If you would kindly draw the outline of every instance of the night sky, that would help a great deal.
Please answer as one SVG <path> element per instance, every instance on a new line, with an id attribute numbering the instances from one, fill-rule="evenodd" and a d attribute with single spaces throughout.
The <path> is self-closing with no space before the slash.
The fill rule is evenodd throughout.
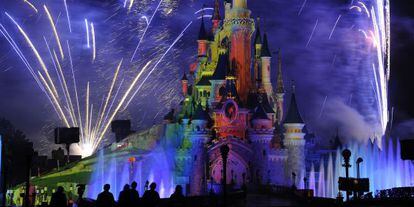
<path id="1" fill-rule="evenodd" d="M 139 130 L 161 122 L 163 115 L 173 107 L 177 107 L 181 100 L 178 80 L 195 60 L 196 50 L 196 37 L 200 22 L 194 13 L 204 5 L 212 6 L 213 0 L 194 1 L 190 0 L 165 0 L 150 26 L 134 62 L 129 61 L 146 25 L 143 15 L 150 17 L 159 0 L 136 1 L 130 12 L 123 8 L 123 0 L 67 0 L 72 24 L 72 34 L 68 30 L 66 15 L 62 1 L 53 1 L 49 0 L 33 1 L 38 10 L 38 14 L 22 1 L 0 0 L 0 22 L 12 35 L 35 70 L 41 70 L 32 52 L 16 28 L 3 12 L 7 12 L 17 20 L 27 32 L 52 70 L 52 64 L 43 40 L 43 35 L 53 48 L 57 50 L 52 31 L 46 17 L 42 5 L 47 4 L 55 19 L 58 31 L 63 41 L 71 41 L 72 55 L 81 99 L 83 101 L 87 82 L 91 84 L 91 102 L 95 103 L 96 111 L 107 91 L 117 63 L 123 58 L 125 63 L 120 76 L 124 79 L 125 85 L 131 82 L 133 77 L 146 62 L 153 59 L 157 60 L 190 21 L 194 22 L 145 83 L 126 110 L 116 117 L 132 119 L 134 129 Z M 289 90 L 290 80 L 295 80 L 301 113 L 308 125 L 308 129 L 324 139 L 333 136 L 338 127 L 344 139 L 366 139 L 374 134 L 378 124 L 375 96 L 371 86 L 372 78 L 372 51 L 357 28 L 368 29 L 371 22 L 362 15 L 349 10 L 350 1 L 342 0 L 307 0 L 303 7 L 304 0 L 250 0 L 249 5 L 255 18 L 260 16 L 261 30 L 268 33 L 270 48 L 274 55 L 272 67 L 276 69 L 276 51 L 281 47 L 283 60 L 284 83 Z M 0 37 L 0 116 L 10 120 L 16 127 L 24 131 L 42 153 L 46 153 L 53 139 L 51 132 L 53 128 L 62 124 L 48 100 L 3 36 Z M 412 13 L 414 7 L 410 0 L 393 0 L 391 4 L 391 55 L 390 105 L 395 107 L 394 126 L 394 135 L 406 137 L 414 133 L 414 101 L 413 94 L 414 88 L 413 75 L 414 17 Z M 85 17 L 96 25 L 97 57 L 92 65 L 90 49 L 86 48 L 84 21 Z M 341 17 L 334 32 L 331 31 L 339 14 Z M 276 73 L 274 69 L 272 76 L 274 82 Z M 291 96 L 288 90 L 286 101 Z M 371 0 L 363 0 L 368 5 Z M 69 67 L 66 61 L 63 67 Z"/>

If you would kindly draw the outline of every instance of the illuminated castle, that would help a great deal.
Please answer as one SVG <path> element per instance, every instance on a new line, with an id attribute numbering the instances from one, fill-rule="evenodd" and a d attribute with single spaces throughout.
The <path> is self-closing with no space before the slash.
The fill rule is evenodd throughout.
<path id="1" fill-rule="evenodd" d="M 226 144 L 230 147 L 227 169 L 227 184 L 239 189 L 243 184 L 264 184 L 287 185 L 298 184 L 300 178 L 305 177 L 305 135 L 302 131 L 305 125 L 298 108 L 293 85 L 289 108 L 285 113 L 284 104 L 285 91 L 282 74 L 280 50 L 278 61 L 278 67 L 272 67 L 272 54 L 269 47 L 266 33 L 262 36 L 257 22 L 251 18 L 251 12 L 247 6 L 247 0 L 224 1 L 224 18 L 220 13 L 220 2 L 215 0 L 211 29 L 206 28 L 206 20 L 202 17 L 198 37 L 198 53 L 197 60 L 191 66 L 188 74 L 184 73 L 181 80 L 183 100 L 177 113 L 173 109 L 164 119 L 168 131 L 177 130 L 182 131 L 182 137 L 175 136 L 175 145 L 178 149 L 175 158 L 175 184 L 186 186 L 186 191 L 193 195 L 199 195 L 211 190 L 217 190 L 222 180 L 222 160 L 219 147 Z M 271 83 L 271 71 L 278 69 L 276 86 Z M 166 140 L 174 139 L 167 134 Z"/>

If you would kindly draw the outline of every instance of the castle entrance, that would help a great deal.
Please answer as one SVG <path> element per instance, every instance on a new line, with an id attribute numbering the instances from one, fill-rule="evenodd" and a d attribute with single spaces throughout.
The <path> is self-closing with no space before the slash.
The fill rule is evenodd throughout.
<path id="1" fill-rule="evenodd" d="M 220 142 L 209 148 L 209 170 L 210 178 L 209 189 L 213 188 L 214 192 L 219 192 L 223 177 L 223 161 L 220 152 L 220 147 L 225 144 L 229 145 L 230 150 L 228 155 L 227 166 L 227 175 L 226 184 L 230 186 L 234 189 L 240 189 L 243 184 L 249 182 L 250 176 L 250 169 L 249 165 L 250 161 L 251 150 L 244 142 L 239 139 L 233 138 L 228 138 Z"/>

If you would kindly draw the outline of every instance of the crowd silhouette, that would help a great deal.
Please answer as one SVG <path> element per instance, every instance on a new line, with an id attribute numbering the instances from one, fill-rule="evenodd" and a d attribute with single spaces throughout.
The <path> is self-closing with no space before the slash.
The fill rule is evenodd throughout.
<path id="1" fill-rule="evenodd" d="M 68 205 L 68 201 L 65 194 L 63 186 L 58 187 L 56 192 L 52 194 L 51 200 L 49 206 L 52 207 L 121 207 L 161 207 L 160 202 L 161 200 L 159 194 L 156 190 L 157 184 L 154 182 L 150 184 L 147 180 L 144 189 L 145 191 L 142 197 L 139 197 L 139 193 L 137 189 L 137 184 L 135 181 L 130 184 L 132 185 L 126 184 L 124 185 L 123 190 L 119 194 L 117 202 L 110 190 L 111 186 L 108 184 L 103 185 L 103 191 L 98 195 L 95 202 L 91 202 L 83 197 L 85 190 L 85 185 L 78 185 L 78 198 L 73 205 Z M 174 192 L 171 196 L 168 201 L 168 206 L 175 207 L 185 207 L 185 198 L 182 186 L 177 185 Z"/>

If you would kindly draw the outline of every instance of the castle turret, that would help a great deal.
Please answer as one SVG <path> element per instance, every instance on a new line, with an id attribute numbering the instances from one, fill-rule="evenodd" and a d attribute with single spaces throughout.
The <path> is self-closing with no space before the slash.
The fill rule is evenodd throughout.
<path id="1" fill-rule="evenodd" d="M 220 9 L 219 0 L 215 0 L 214 9 L 212 19 L 213 26 L 212 28 L 213 34 L 216 32 L 219 27 L 221 19 L 220 13 Z"/>
<path id="2" fill-rule="evenodd" d="M 292 92 L 290 106 L 283 125 L 285 129 L 284 138 L 285 136 L 284 143 L 288 151 L 287 166 L 286 171 L 287 169 L 286 175 L 297 174 L 296 179 L 292 184 L 297 186 L 298 182 L 299 181 L 304 178 L 305 175 L 303 173 L 305 170 L 305 138 L 304 140 L 305 133 L 302 131 L 305 125 L 303 120 L 299 112 L 296 100 L 295 93 L 295 87 L 293 84 L 292 88 Z"/>
<path id="3" fill-rule="evenodd" d="M 233 8 L 238 8 L 247 9 L 247 0 L 233 0 Z"/>
<path id="4" fill-rule="evenodd" d="M 205 28 L 204 19 L 204 18 L 202 15 L 201 22 L 201 23 L 198 36 L 198 41 L 197 39 L 198 45 L 198 57 L 204 57 L 207 55 L 208 39 L 208 34 Z"/>
<path id="5" fill-rule="evenodd" d="M 223 92 L 219 90 L 225 85 L 226 81 L 226 72 L 230 66 L 228 53 L 223 53 L 225 54 L 220 54 L 215 71 L 210 80 L 211 86 L 211 93 L 209 99 L 209 103 L 214 106 L 222 99 L 223 93 Z"/>
<path id="6" fill-rule="evenodd" d="M 251 41 L 252 35 L 254 31 L 254 20 L 250 18 L 251 11 L 247 7 L 247 0 L 233 0 L 233 7 L 227 11 L 226 17 L 224 21 L 224 29 L 230 32 L 231 44 L 230 55 L 230 59 L 232 62 L 234 61 L 237 68 L 237 90 L 243 103 L 246 103 L 248 95 L 252 85 L 251 76 Z"/>
<path id="7" fill-rule="evenodd" d="M 273 92 L 270 75 L 271 77 L 271 55 L 268 44 L 267 35 L 268 34 L 264 34 L 263 43 L 260 54 L 261 56 L 261 78 L 262 84 L 267 94 L 271 95 Z"/>
<path id="8" fill-rule="evenodd" d="M 186 75 L 186 73 L 184 73 L 182 79 L 181 78 L 182 92 L 184 97 L 186 97 L 188 93 L 188 79 Z"/>
<path id="9" fill-rule="evenodd" d="M 276 112 L 276 123 L 280 125 L 284 115 L 284 96 L 285 92 L 283 80 L 282 69 L 282 67 L 281 52 L 279 48 L 278 57 L 278 71 L 277 76 L 276 89 L 274 97 L 275 102 L 274 105 L 274 109 Z"/>
<path id="10" fill-rule="evenodd" d="M 260 72 L 259 73 L 260 67 L 260 65 L 261 61 L 260 56 L 262 45 L 262 40 L 259 25 L 259 17 L 257 20 L 257 24 L 256 29 L 254 43 L 255 50 L 254 65 L 254 72 L 253 83 L 255 83 L 255 87 L 257 88 L 259 87 L 258 85 L 261 78 L 260 76 L 259 78 Z"/>

